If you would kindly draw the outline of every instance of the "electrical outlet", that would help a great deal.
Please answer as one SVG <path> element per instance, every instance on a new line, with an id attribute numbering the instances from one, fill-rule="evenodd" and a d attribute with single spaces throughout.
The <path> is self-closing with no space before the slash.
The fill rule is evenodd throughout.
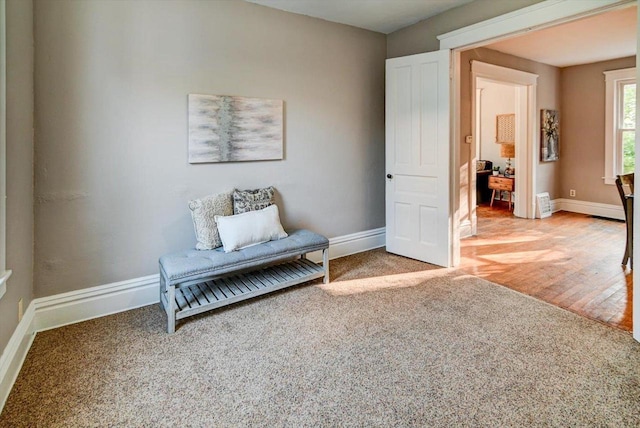
<path id="1" fill-rule="evenodd" d="M 576 197 L 576 191 L 574 189 L 570 189 L 569 194 L 570 197 Z"/>
<path id="2" fill-rule="evenodd" d="M 471 135 L 467 135 L 465 138 L 465 143 L 469 144 L 473 142 L 473 137 Z"/>
<path id="3" fill-rule="evenodd" d="M 22 319 L 24 314 L 23 309 L 23 299 L 20 299 L 18 302 L 18 321 L 19 323 Z"/>

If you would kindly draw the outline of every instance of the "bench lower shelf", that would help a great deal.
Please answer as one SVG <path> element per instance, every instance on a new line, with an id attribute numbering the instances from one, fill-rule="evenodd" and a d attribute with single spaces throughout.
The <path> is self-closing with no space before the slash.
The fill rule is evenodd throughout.
<path id="1" fill-rule="evenodd" d="M 161 303 L 165 311 L 175 310 L 175 319 L 177 320 L 278 290 L 325 276 L 325 268 L 305 258 L 302 258 L 244 273 L 233 274 L 211 279 L 207 279 L 200 283 L 175 287 L 174 305 L 167 305 L 169 292 L 161 292 Z"/>

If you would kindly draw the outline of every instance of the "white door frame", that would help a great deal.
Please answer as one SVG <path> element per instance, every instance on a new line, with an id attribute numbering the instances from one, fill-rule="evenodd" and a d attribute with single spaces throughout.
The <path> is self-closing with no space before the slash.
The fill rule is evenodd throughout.
<path id="1" fill-rule="evenodd" d="M 451 88 L 451 128 L 451 200 L 453 219 L 452 259 L 454 266 L 460 263 L 460 226 L 458 216 L 460 200 L 460 136 L 460 55 L 461 51 L 517 35 L 608 11 L 637 4 L 636 0 L 594 0 L 590 1 L 574 0 L 547 0 L 528 7 L 441 35 L 437 37 L 440 41 L 440 49 L 451 49 L 453 78 Z M 633 313 L 640 313 L 640 281 L 634 281 L 633 300 Z M 640 316 L 635 316 L 633 323 L 633 337 L 640 342 Z M 640 224 L 640 209 L 634 209 L 634 220 L 636 224 Z M 640 228 L 634 228 L 634 240 L 640 243 Z M 636 133 L 636 153 L 640 153 L 640 133 Z M 634 258 L 640 255 L 640 244 L 634 248 Z M 640 82 L 640 62 L 637 57 L 637 78 Z M 636 173 L 640 174 L 640 162 L 636 162 Z"/>
<path id="2" fill-rule="evenodd" d="M 538 129 L 536 107 L 537 80 L 538 75 L 482 62 L 473 59 L 471 66 L 472 124 L 471 128 L 475 133 L 476 125 L 476 106 L 475 102 L 477 79 L 481 78 L 495 83 L 506 84 L 514 87 L 516 91 L 515 107 L 516 119 L 516 143 L 515 169 L 516 173 L 515 190 L 516 201 L 514 211 L 516 217 L 535 219 L 535 192 L 537 156 L 536 131 Z M 469 208 L 471 216 L 472 230 L 476 230 L 477 220 L 475 202 L 475 170 L 470 166 L 470 188 L 469 195 L 471 196 Z M 474 165 L 477 156 L 476 145 L 472 143 L 471 148 L 470 165 Z M 474 134 L 474 140 L 480 137 Z"/>

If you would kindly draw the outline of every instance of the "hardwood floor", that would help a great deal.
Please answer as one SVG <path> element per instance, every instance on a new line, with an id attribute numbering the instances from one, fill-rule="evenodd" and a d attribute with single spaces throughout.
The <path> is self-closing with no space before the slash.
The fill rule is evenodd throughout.
<path id="1" fill-rule="evenodd" d="M 632 330 L 632 275 L 630 269 L 621 266 L 625 243 L 626 223 L 567 212 L 556 212 L 550 218 L 530 220 L 516 218 L 507 210 L 506 203 L 502 202 L 492 208 L 482 206 L 478 208 L 478 236 L 461 240 L 461 268 L 467 272 L 587 317 L 627 331 Z"/>

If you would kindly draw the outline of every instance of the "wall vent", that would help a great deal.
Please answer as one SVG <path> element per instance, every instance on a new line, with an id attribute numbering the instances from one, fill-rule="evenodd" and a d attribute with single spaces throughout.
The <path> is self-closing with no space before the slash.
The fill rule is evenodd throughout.
<path id="1" fill-rule="evenodd" d="M 548 192 L 543 192 L 545 193 L 540 193 L 536 195 L 537 202 L 536 207 L 537 205 L 536 212 L 537 210 L 536 217 L 539 218 L 546 218 L 552 216 L 551 202 L 550 197 Z"/>

